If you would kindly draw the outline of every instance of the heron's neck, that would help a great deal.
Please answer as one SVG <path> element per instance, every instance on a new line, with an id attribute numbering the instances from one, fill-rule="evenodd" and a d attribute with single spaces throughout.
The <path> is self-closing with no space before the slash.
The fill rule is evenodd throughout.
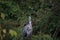
<path id="1" fill-rule="evenodd" d="M 31 25 L 31 16 L 29 16 L 29 22 Z"/>

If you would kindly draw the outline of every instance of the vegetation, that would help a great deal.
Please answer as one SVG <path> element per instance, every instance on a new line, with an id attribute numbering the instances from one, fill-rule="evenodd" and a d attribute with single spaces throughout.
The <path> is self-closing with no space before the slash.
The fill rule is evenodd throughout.
<path id="1" fill-rule="evenodd" d="M 60 33 L 59 35 L 60 31 L 60 7 L 59 3 L 60 5 L 60 0 L 0 0 L 0 40 L 22 40 L 23 39 L 22 34 L 22 30 L 23 26 L 27 21 L 28 19 L 28 15 L 31 15 L 32 17 L 32 23 L 33 29 L 33 33 L 31 37 L 31 40 L 60 40 Z"/>

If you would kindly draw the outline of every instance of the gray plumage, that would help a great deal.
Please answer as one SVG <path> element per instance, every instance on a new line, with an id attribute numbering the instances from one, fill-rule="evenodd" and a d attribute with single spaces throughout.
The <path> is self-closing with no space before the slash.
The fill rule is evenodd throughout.
<path id="1" fill-rule="evenodd" d="M 32 33 L 32 25 L 31 16 L 29 16 L 28 21 L 24 26 L 23 29 L 23 37 L 29 37 Z"/>

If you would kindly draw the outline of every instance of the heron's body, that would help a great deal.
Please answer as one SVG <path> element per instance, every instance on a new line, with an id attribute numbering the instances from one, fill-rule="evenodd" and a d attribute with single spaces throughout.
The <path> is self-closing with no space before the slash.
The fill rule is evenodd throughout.
<path id="1" fill-rule="evenodd" d="M 27 23 L 27 24 L 24 25 L 23 30 L 23 36 L 25 37 L 29 37 L 30 36 L 32 32 L 32 28 L 31 17 L 29 15 L 29 19 Z"/>

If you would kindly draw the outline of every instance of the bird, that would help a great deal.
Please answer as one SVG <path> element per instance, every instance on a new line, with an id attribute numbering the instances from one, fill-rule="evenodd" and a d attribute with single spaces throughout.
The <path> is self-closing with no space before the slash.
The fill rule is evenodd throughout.
<path id="1" fill-rule="evenodd" d="M 28 21 L 25 25 L 24 23 L 23 29 L 22 33 L 23 31 L 23 38 L 27 38 L 26 39 L 31 36 L 32 32 L 32 25 L 31 16 L 28 17 Z"/>

